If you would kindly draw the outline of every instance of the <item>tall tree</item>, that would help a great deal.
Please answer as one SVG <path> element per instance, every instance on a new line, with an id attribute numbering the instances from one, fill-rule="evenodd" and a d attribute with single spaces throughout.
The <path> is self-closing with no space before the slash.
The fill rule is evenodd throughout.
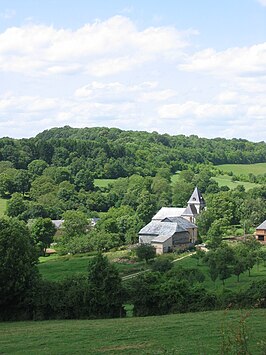
<path id="1" fill-rule="evenodd" d="M 35 220 L 31 226 L 31 233 L 36 243 L 40 248 L 44 256 L 46 253 L 46 249 L 49 247 L 53 240 L 54 234 L 55 236 L 56 229 L 50 218 L 39 218 Z"/>
<path id="2" fill-rule="evenodd" d="M 7 218 L 3 219 L 0 219 L 0 295 L 0 319 L 11 319 L 17 316 L 23 307 L 25 307 L 26 298 L 35 283 L 38 274 L 36 269 L 37 259 L 37 254 L 31 240 L 29 231 L 25 223 L 11 218 Z"/>
<path id="3" fill-rule="evenodd" d="M 90 260 L 88 266 L 88 299 L 90 311 L 91 314 L 98 317 L 118 317 L 124 315 L 123 305 L 124 292 L 122 286 L 122 282 L 117 270 L 114 265 L 109 262 L 107 258 L 101 254 L 99 254 Z"/>

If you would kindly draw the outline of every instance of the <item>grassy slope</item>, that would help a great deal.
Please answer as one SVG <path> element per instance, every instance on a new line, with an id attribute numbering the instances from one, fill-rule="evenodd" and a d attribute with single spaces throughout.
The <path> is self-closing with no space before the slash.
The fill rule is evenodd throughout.
<path id="1" fill-rule="evenodd" d="M 241 175 L 239 174 L 248 175 L 249 173 L 253 173 L 254 175 L 265 174 L 266 172 L 266 163 L 258 163 L 256 164 L 230 164 L 218 165 L 217 167 L 221 170 L 225 172 L 232 172 L 236 175 Z"/>
<path id="2" fill-rule="evenodd" d="M 79 274 L 86 274 L 87 270 L 88 261 L 91 256 L 80 254 L 82 255 L 78 255 L 56 256 L 51 256 L 43 258 L 40 258 L 40 263 L 38 266 L 39 270 L 44 278 L 51 281 L 60 280 L 66 277 L 75 275 Z M 135 264 L 119 263 L 115 263 L 118 269 L 121 276 L 125 276 L 134 273 L 138 272 L 146 268 L 145 262 L 139 262 Z M 112 253 L 108 253 L 108 257 L 110 260 L 124 256 L 122 255 L 128 253 L 126 252 L 121 251 L 121 252 Z"/>
<path id="3" fill-rule="evenodd" d="M 76 256 L 67 256 L 55 258 L 49 257 L 44 259 L 46 260 L 39 265 L 39 270 L 44 278 L 50 280 L 59 280 L 65 277 L 77 274 L 86 274 L 89 256 L 80 255 Z M 266 279 L 266 268 L 261 264 L 259 268 L 255 265 L 251 273 L 251 277 L 248 277 L 248 271 L 240 275 L 240 282 L 237 282 L 236 276 L 233 276 L 226 280 L 226 287 L 232 289 L 246 287 L 254 281 L 264 278 Z M 204 285 L 208 288 L 222 289 L 222 285 L 221 281 L 217 279 L 216 284 L 212 282 L 209 276 L 208 267 L 204 265 L 197 266 L 197 260 L 191 257 L 189 257 L 174 263 L 174 268 L 181 266 L 186 267 L 198 267 L 205 275 Z M 116 264 L 121 276 L 123 276 L 138 272 L 146 268 L 145 263 L 141 262 L 142 263 L 130 264 Z"/>
<path id="4" fill-rule="evenodd" d="M 232 179 L 232 177 L 228 175 L 218 175 L 218 176 L 211 178 L 214 180 L 218 183 L 219 187 L 223 186 L 227 186 L 231 189 L 233 189 L 237 187 L 238 185 L 242 185 L 244 186 L 246 191 L 252 188 L 257 187 L 262 185 L 254 183 L 248 182 L 237 181 L 233 182 Z"/>
<path id="5" fill-rule="evenodd" d="M 250 278 L 248 275 L 248 271 L 240 275 L 240 280 L 241 281 L 237 282 L 237 277 L 234 275 L 229 278 L 225 281 L 225 287 L 229 289 L 235 289 L 244 288 L 251 284 L 253 281 L 257 281 L 263 279 L 266 281 L 266 268 L 262 262 L 259 266 L 255 265 L 252 270 Z M 175 268 L 180 266 L 185 267 L 197 267 L 203 272 L 205 276 L 205 280 L 203 284 L 206 287 L 212 289 L 222 289 L 222 283 L 219 279 L 214 283 L 211 279 L 209 275 L 209 271 L 207 266 L 200 264 L 198 267 L 196 259 L 192 257 L 189 257 L 184 259 L 179 262 L 176 262 L 174 266 Z"/>
<path id="6" fill-rule="evenodd" d="M 217 312 L 209 312 L 180 314 L 156 317 L 135 318 L 100 320 L 79 320 L 57 321 L 29 322 L 0 323 L 0 353 L 9 354 L 110 354 L 203 354 L 211 354 L 220 353 L 222 338 L 222 327 L 226 332 L 226 340 L 233 329 L 237 329 L 241 316 L 239 311 L 232 311 L 228 312 L 221 311 Z M 262 354 L 262 347 L 258 343 L 265 337 L 263 326 L 266 315 L 266 310 L 255 309 L 247 319 L 250 353 L 255 354 Z"/>
<path id="7" fill-rule="evenodd" d="M 103 188 L 108 187 L 108 185 L 112 183 L 118 179 L 96 179 L 94 180 L 94 184 L 96 187 Z"/>
<path id="8" fill-rule="evenodd" d="M 7 201 L 7 200 L 0 198 L 0 217 L 1 217 L 3 216 L 6 209 Z"/>

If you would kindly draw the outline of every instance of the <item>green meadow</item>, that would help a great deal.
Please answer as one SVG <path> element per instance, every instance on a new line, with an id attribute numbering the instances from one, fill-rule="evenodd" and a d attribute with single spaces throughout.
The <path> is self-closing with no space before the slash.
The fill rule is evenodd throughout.
<path id="1" fill-rule="evenodd" d="M 239 346 L 239 330 L 243 330 L 249 353 L 254 355 L 265 354 L 265 329 L 266 309 L 256 309 L 249 311 L 225 311 L 203 312 L 151 317 L 96 320 L 78 320 L 30 322 L 14 322 L 0 323 L 0 354 L 25 354 L 29 355 L 44 354 L 50 355 L 71 354 L 170 354 L 195 355 L 203 354 L 207 355 L 218 354 L 240 354 L 240 352 L 222 352 L 222 348 L 231 342 L 232 347 Z"/>
<path id="2" fill-rule="evenodd" d="M 219 187 L 223 186 L 227 186 L 228 187 L 231 189 L 233 189 L 240 185 L 244 186 L 244 187 L 246 191 L 255 187 L 256 187 L 260 186 L 260 184 L 248 182 L 238 181 L 232 181 L 232 177 L 228 175 L 219 175 L 212 178 L 214 180 L 217 182 Z"/>
<path id="3" fill-rule="evenodd" d="M 38 268 L 43 278 L 52 281 L 57 281 L 62 279 L 68 277 L 76 275 L 86 275 L 87 271 L 88 261 L 93 255 L 81 254 L 76 255 L 70 255 L 62 256 L 54 255 L 46 257 L 41 257 L 39 260 Z M 126 255 L 128 251 L 119 251 L 112 253 L 113 252 L 106 253 L 107 257 L 114 262 L 121 276 L 121 277 L 126 276 L 145 270 L 147 266 L 145 262 L 127 263 L 116 262 L 116 259 L 120 258 Z"/>
<path id="4" fill-rule="evenodd" d="M 88 260 L 92 257 L 88 255 L 76 255 L 74 256 L 71 255 L 67 256 L 52 256 L 44 258 L 40 258 L 40 263 L 38 266 L 40 272 L 43 278 L 51 281 L 56 280 L 60 280 L 67 277 L 75 275 L 86 275 L 87 271 Z M 241 281 L 237 282 L 237 276 L 232 276 L 225 281 L 226 288 L 233 289 L 247 288 L 253 281 L 257 281 L 262 279 L 266 279 L 266 267 L 261 263 L 259 266 L 255 265 L 251 272 L 250 278 L 247 271 L 239 276 Z M 206 265 L 198 264 L 197 260 L 191 256 L 190 256 L 172 263 L 174 268 L 183 267 L 195 267 L 202 271 L 205 276 L 205 280 L 203 284 L 206 288 L 219 290 L 223 288 L 222 283 L 219 279 L 214 284 L 209 275 L 209 271 Z M 149 264 L 147 265 L 143 262 L 137 262 L 132 264 L 116 262 L 116 258 L 121 256 L 121 252 L 117 252 L 117 257 L 115 253 L 106 254 L 110 260 L 114 262 L 121 276 L 122 277 L 143 271 L 149 268 Z"/>
<path id="5" fill-rule="evenodd" d="M 218 165 L 217 168 L 218 168 L 224 172 L 226 173 L 230 173 L 231 172 L 236 175 L 241 175 L 239 174 L 248 175 L 249 173 L 253 173 L 255 175 L 261 175 L 266 174 L 266 163 L 257 163 L 255 164 L 228 164 Z"/>
<path id="6" fill-rule="evenodd" d="M 7 201 L 8 200 L 0 198 L 0 216 L 1 218 L 4 214 L 6 209 Z"/>
<path id="7" fill-rule="evenodd" d="M 94 186 L 101 188 L 105 188 L 108 187 L 109 184 L 111 184 L 117 180 L 118 179 L 94 179 Z"/>

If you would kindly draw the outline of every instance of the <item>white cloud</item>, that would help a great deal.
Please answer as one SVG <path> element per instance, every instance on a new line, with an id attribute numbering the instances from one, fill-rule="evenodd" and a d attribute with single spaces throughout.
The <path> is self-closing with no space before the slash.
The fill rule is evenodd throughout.
<path id="1" fill-rule="evenodd" d="M 220 51 L 210 48 L 193 53 L 193 47 L 188 47 L 190 36 L 197 34 L 195 30 L 178 31 L 174 26 L 149 27 L 141 30 L 129 19 L 123 16 L 115 16 L 105 21 L 98 20 L 74 30 L 57 28 L 29 23 L 21 27 L 11 27 L 0 34 L 0 71 L 1 75 L 0 102 L 0 134 L 18 137 L 31 136 L 45 129 L 55 126 L 71 125 L 76 127 L 95 126 L 114 126 L 126 129 L 155 130 L 172 134 L 196 134 L 203 136 L 243 137 L 253 140 L 264 140 L 266 135 L 265 127 L 266 105 L 265 101 L 266 83 L 266 42 L 248 47 L 236 47 Z"/>
<path id="2" fill-rule="evenodd" d="M 198 52 L 191 56 L 187 56 L 186 63 L 178 65 L 181 70 L 192 72 L 203 72 L 218 76 L 230 75 L 245 76 L 249 77 L 258 76 L 266 76 L 266 42 L 248 47 L 240 47 L 230 48 L 220 52 L 218 52 L 211 48 Z"/>
<path id="3" fill-rule="evenodd" d="M 257 0 L 262 6 L 266 6 L 266 0 Z"/>
<path id="4" fill-rule="evenodd" d="M 184 47 L 188 45 L 187 37 L 196 33 L 190 30 L 181 32 L 172 27 L 150 27 L 139 31 L 131 20 L 123 16 L 115 16 L 105 21 L 96 21 L 75 30 L 63 29 L 57 29 L 51 26 L 29 24 L 21 27 L 11 27 L 0 34 L 0 71 L 40 75 L 47 74 L 70 73 L 81 71 L 98 76 L 103 76 L 131 70 L 135 67 L 159 58 L 171 58 L 180 54 Z"/>
<path id="5" fill-rule="evenodd" d="M 126 85 L 119 82 L 111 82 L 107 83 L 94 81 L 87 85 L 83 86 L 79 88 L 75 91 L 75 96 L 81 98 L 88 100 L 94 100 L 102 102 L 120 102 L 124 101 L 143 102 L 143 103 L 151 101 L 153 102 L 166 101 L 172 98 L 178 96 L 175 90 L 168 89 L 162 90 L 158 88 L 158 82 L 143 82 L 138 84 L 132 85 Z"/>
<path id="6" fill-rule="evenodd" d="M 2 18 L 6 20 L 8 20 L 14 18 L 16 15 L 16 11 L 13 9 L 6 9 L 6 10 L 0 13 L 0 18 Z"/>
<path id="7" fill-rule="evenodd" d="M 211 104 L 207 103 L 202 103 L 191 101 L 189 101 L 182 104 L 176 104 L 164 105 L 159 108 L 158 112 L 160 117 L 168 119 L 174 119 L 180 117 L 194 117 L 204 119 L 226 117 L 231 116 L 234 111 L 234 105 Z"/>

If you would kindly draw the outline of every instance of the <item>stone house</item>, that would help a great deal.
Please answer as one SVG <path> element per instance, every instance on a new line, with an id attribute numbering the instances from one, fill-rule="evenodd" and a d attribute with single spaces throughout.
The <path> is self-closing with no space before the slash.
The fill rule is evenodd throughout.
<path id="1" fill-rule="evenodd" d="M 197 240 L 197 227 L 195 223 L 196 218 L 205 207 L 205 202 L 198 188 L 196 186 L 185 208 L 167 207 L 162 207 L 156 214 L 148 224 L 139 231 L 139 243 L 152 244 L 156 249 L 156 253 L 160 254 L 178 249 L 186 249 L 191 246 L 194 245 Z"/>
<path id="2" fill-rule="evenodd" d="M 263 244 L 266 244 L 266 219 L 264 222 L 259 225 L 256 229 L 255 236 L 256 234 L 256 239 Z"/>

